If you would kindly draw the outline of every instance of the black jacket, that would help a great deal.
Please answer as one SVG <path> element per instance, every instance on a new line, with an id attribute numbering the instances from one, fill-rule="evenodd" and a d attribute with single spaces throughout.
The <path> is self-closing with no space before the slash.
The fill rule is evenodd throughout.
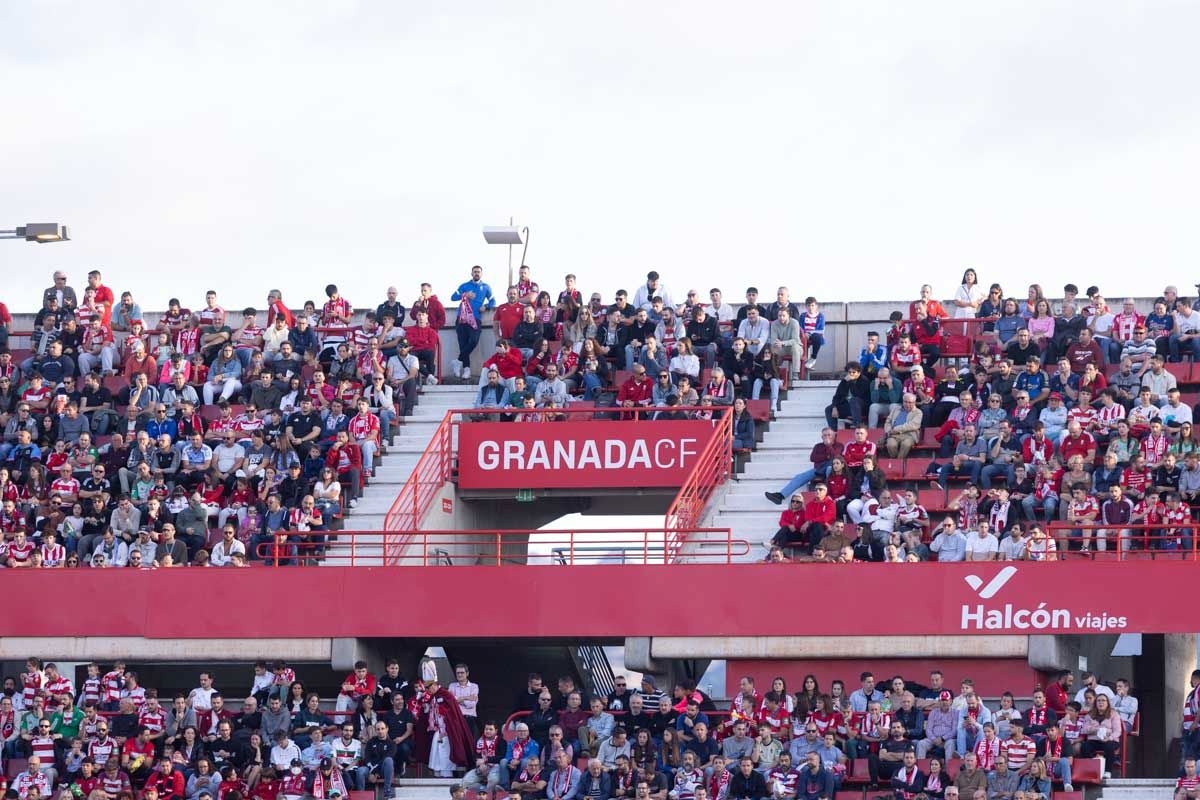
<path id="1" fill-rule="evenodd" d="M 729 785 L 728 800 L 763 800 L 768 797 L 766 782 L 762 774 L 753 769 L 748 777 L 743 774 L 740 768 L 735 771 Z"/>
<path id="2" fill-rule="evenodd" d="M 691 340 L 693 346 L 704 346 L 717 342 L 719 338 L 717 319 L 713 316 L 706 316 L 702 322 L 694 319 L 688 321 L 685 327 L 687 335 Z"/>

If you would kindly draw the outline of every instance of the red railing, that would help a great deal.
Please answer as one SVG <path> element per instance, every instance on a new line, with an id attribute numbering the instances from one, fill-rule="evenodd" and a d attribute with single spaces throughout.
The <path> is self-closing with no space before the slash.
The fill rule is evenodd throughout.
<path id="1" fill-rule="evenodd" d="M 619 563 L 637 565 L 663 564 L 666 560 L 667 532 L 660 529 L 579 529 L 557 530 L 424 530 L 413 533 L 408 540 L 408 553 L 389 553 L 387 564 L 397 566 L 526 566 L 554 564 L 572 566 Z M 313 566 L 319 562 L 326 566 L 378 566 L 384 563 L 386 534 L 376 531 L 344 531 L 289 533 L 275 541 L 259 543 L 254 554 L 262 564 L 270 566 Z M 709 548 L 689 560 L 694 563 L 735 563 L 751 553 L 749 542 L 733 538 L 729 528 L 705 528 L 686 531 L 682 533 L 703 537 Z"/>
<path id="2" fill-rule="evenodd" d="M 1094 560 L 1200 560 L 1200 522 L 1177 526 L 1140 524 L 1112 525 L 1097 523 L 1081 524 L 1056 519 L 1047 526 L 1058 547 L 1058 560 L 1090 557 Z M 1086 553 L 1075 550 L 1064 552 L 1063 543 L 1077 545 L 1086 540 L 1090 550 Z M 1106 534 L 1104 538 L 1105 550 L 1098 550 L 1101 531 Z M 1081 531 L 1083 535 L 1076 535 L 1074 531 Z"/>
<path id="3" fill-rule="evenodd" d="M 420 528 L 421 523 L 444 485 L 452 477 L 456 460 L 455 430 L 464 415 L 500 415 L 500 411 L 473 409 L 451 409 L 446 414 L 385 517 L 384 564 L 395 565 Z M 712 413 L 714 433 L 700 453 L 695 466 L 671 505 L 664 522 L 669 560 L 678 552 L 683 538 L 670 532 L 697 528 L 705 506 L 719 484 L 728 478 L 732 457 L 732 407 L 684 407 L 680 406 L 673 411 Z M 585 415 L 589 418 L 619 424 L 654 424 L 651 416 L 658 407 L 644 407 L 634 411 L 618 408 L 600 408 L 590 405 L 583 408 L 557 408 L 552 411 L 561 417 Z M 615 414 L 622 415 L 620 420 L 608 420 L 603 418 Z"/>
<path id="4" fill-rule="evenodd" d="M 664 521 L 664 527 L 667 532 L 667 551 L 668 561 L 674 561 L 686 539 L 684 532 L 698 527 L 710 500 L 718 487 L 728 479 L 732 466 L 732 427 L 733 415 L 730 411 L 713 420 L 716 427 L 714 433 L 700 453 L 696 465 L 687 478 L 667 510 Z"/>

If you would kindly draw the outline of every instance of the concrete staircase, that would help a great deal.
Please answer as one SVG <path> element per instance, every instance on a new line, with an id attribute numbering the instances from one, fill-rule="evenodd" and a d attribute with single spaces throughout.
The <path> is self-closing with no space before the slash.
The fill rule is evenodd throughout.
<path id="1" fill-rule="evenodd" d="M 1106 800 L 1166 800 L 1173 797 L 1175 779 L 1129 778 L 1131 779 L 1110 779 L 1105 781 L 1102 790 L 1094 796 Z"/>
<path id="2" fill-rule="evenodd" d="M 346 518 L 344 529 L 356 531 L 382 531 L 386 515 L 447 411 L 454 408 L 471 407 L 476 387 L 472 384 L 425 386 L 412 416 L 406 418 L 388 446 L 388 450 L 358 504 Z M 382 565 L 383 533 L 376 536 L 358 534 L 354 550 L 355 565 Z M 333 566 L 349 566 L 350 547 L 347 542 L 332 542 L 328 549 L 328 556 L 321 564 Z"/>
<path id="3" fill-rule="evenodd" d="M 708 522 L 710 527 L 729 527 L 735 539 L 743 539 L 751 544 L 750 554 L 742 560 L 761 560 L 767 553 L 766 543 L 775 534 L 781 509 L 763 497 L 765 491 L 778 491 L 796 474 L 810 467 L 809 455 L 820 437 L 820 430 L 825 426 L 824 409 L 837 385 L 837 381 L 814 380 L 802 382 L 790 391 L 743 472 L 736 481 L 730 481 L 723 497 L 718 497 Z"/>
<path id="4" fill-rule="evenodd" d="M 404 778 L 398 780 L 393 796 L 394 800 L 447 800 L 450 796 L 449 787 L 461 784 L 461 778 Z"/>

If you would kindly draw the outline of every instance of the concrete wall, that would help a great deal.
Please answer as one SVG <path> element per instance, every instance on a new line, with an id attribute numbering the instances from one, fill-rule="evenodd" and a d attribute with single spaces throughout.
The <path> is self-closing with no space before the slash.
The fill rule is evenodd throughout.
<path id="1" fill-rule="evenodd" d="M 900 636 L 896 637 L 816 636 L 790 636 L 744 637 L 715 635 L 711 637 L 652 637 L 649 656 L 654 659 L 689 658 L 694 657 L 739 659 L 812 658 L 879 658 L 956 657 L 1006 658 L 1027 656 L 1027 636 Z"/>
<path id="2" fill-rule="evenodd" d="M 331 657 L 331 638 L 225 639 L 150 639 L 139 637 L 97 637 L 89 636 L 67 637 L 20 637 L 0 636 L 0 660 L 22 661 L 34 653 L 44 660 L 77 661 L 124 659 L 129 660 L 203 661 L 220 660 L 253 660 L 265 657 L 286 659 L 290 661 L 310 661 L 327 662 Z"/>

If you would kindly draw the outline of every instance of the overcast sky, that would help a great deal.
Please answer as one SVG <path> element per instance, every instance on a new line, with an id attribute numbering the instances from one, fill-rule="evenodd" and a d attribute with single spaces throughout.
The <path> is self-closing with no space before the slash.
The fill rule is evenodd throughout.
<path id="1" fill-rule="evenodd" d="M 633 288 L 652 267 L 675 292 L 718 285 L 736 299 L 750 282 L 832 300 L 910 298 L 925 279 L 947 298 L 967 265 L 1019 295 L 1029 281 L 1096 283 L 1109 295 L 1156 292 L 1169 281 L 1191 290 L 1197 279 L 1198 95 L 1200 6 L 1190 2 L 869 3 L 523 2 L 81 2 L 16 0 L 0 4 L 0 67 L 7 95 L 0 117 L 0 228 L 31 221 L 66 221 L 76 240 L 59 246 L 0 242 L 1 298 L 15 311 L 33 308 L 54 267 L 66 268 L 78 288 L 87 269 L 101 267 L 111 287 L 132 289 L 144 308 L 161 308 L 172 294 L 195 308 L 212 286 L 228 308 L 261 302 L 266 289 L 280 284 L 294 306 L 335 280 L 357 306 L 374 305 L 394 282 L 406 303 L 424 278 L 445 298 L 478 262 L 498 292 L 504 283 L 505 249 L 483 245 L 480 228 L 513 217 L 534 230 L 528 259 L 543 287 L 558 288 L 564 272 L 576 272 L 583 290 Z"/>

